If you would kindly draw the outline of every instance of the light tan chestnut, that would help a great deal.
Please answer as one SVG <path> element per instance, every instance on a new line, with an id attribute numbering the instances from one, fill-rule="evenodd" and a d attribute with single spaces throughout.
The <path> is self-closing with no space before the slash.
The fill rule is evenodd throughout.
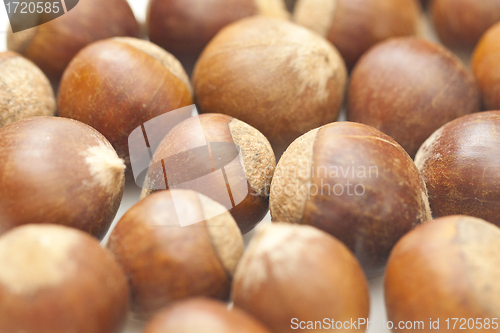
<path id="1" fill-rule="evenodd" d="M 278 163 L 271 186 L 270 205 L 272 220 L 311 225 L 329 233 L 345 243 L 358 258 L 370 278 L 382 274 L 386 261 L 393 246 L 403 235 L 417 225 L 431 218 L 425 185 L 415 165 L 404 149 L 388 136 L 373 128 L 365 125 L 347 122 L 340 122 L 327 125 L 309 132 L 292 143 Z"/>
<path id="2" fill-rule="evenodd" d="M 269 140 L 278 158 L 295 138 L 314 128 L 336 120 L 343 100 L 346 80 L 346 68 L 338 52 L 328 41 L 307 29 L 286 21 L 264 17 L 252 17 L 234 23 L 221 30 L 205 49 L 197 62 L 193 76 L 193 82 L 196 102 L 201 112 L 227 114 L 247 123 L 262 132 Z"/>
<path id="3" fill-rule="evenodd" d="M 256 15 L 263 15 L 286 19 L 290 16 L 286 9 L 284 0 L 191 0 L 187 2 L 183 0 L 150 0 L 147 12 L 147 23 L 150 40 L 173 54 L 182 61 L 188 72 L 192 69 L 196 60 L 210 40 L 225 26 L 233 22 L 246 17 Z"/>
<path id="4" fill-rule="evenodd" d="M 64 70 L 74 56 L 87 45 L 95 41 L 118 36 L 124 36 L 139 37 L 139 26 L 129 5 L 126 0 L 85 0 L 83 1 L 72 1 L 65 4 L 69 6 L 72 2 L 78 4 L 73 8 L 65 8 L 69 11 L 62 16 L 33 28 L 13 33 L 10 28 L 7 34 L 7 45 L 8 49 L 19 53 L 31 60 L 52 80 L 58 82 Z M 63 10 L 59 3 L 51 2 L 59 6 L 59 11 Z M 43 19 L 51 15 L 40 16 L 43 23 Z"/>
<path id="5" fill-rule="evenodd" d="M 255 319 L 236 307 L 229 310 L 227 304 L 214 300 L 202 298 L 196 298 L 174 303 L 157 314 L 148 324 L 142 333 L 236 333 L 269 333 L 271 332 Z"/>
<path id="6" fill-rule="evenodd" d="M 203 194 L 225 206 L 232 215 L 243 233 L 250 231 L 267 214 L 269 207 L 269 190 L 276 163 L 273 151 L 267 139 L 256 129 L 234 118 L 220 114 L 204 114 L 197 117 L 192 117 L 184 121 L 169 132 L 159 145 L 154 155 L 146 177 L 143 193 L 143 197 L 159 190 L 181 188 L 191 189 Z"/>
<path id="7" fill-rule="evenodd" d="M 450 216 L 440 218 L 420 226 L 402 238 L 395 247 L 390 257 L 385 278 L 385 300 L 389 319 L 395 323 L 401 321 L 414 323 L 422 321 L 427 329 L 434 322 L 433 329 L 425 331 L 446 332 L 458 332 L 466 330 L 470 332 L 499 332 L 498 321 L 500 314 L 500 258 L 498 254 L 500 250 L 500 229 L 484 220 L 466 216 Z M 401 330 L 414 332 L 415 330 Z"/>
<path id="8" fill-rule="evenodd" d="M 474 52 L 471 64 L 474 75 L 479 85 L 482 94 L 483 106 L 485 110 L 500 110 L 500 63 L 498 60 L 500 56 L 500 22 L 488 30 L 481 39 L 474 51 Z"/>
<path id="9" fill-rule="evenodd" d="M 189 79 L 178 60 L 167 52 L 150 42 L 133 38 L 121 37 L 96 42 L 83 49 L 72 61 L 66 70 L 60 84 L 58 99 L 58 112 L 60 116 L 79 120 L 95 128 L 109 140 L 121 158 L 130 166 L 128 139 L 133 130 L 149 120 L 166 113 L 192 104 L 192 91 Z M 167 125 L 172 126 L 189 116 L 179 112 L 180 118 Z"/>
<path id="10" fill-rule="evenodd" d="M 18 121 L 0 129 L 0 195 L 0 233 L 22 224 L 39 223 L 55 223 L 80 229 L 100 238 L 104 237 L 118 209 L 124 189 L 124 172 L 125 166 L 108 141 L 94 129 L 78 121 L 63 118 L 49 117 L 33 117 Z"/>
<path id="11" fill-rule="evenodd" d="M 229 296 L 230 286 L 234 270 L 243 252 L 243 239 L 235 221 L 223 206 L 196 192 L 185 190 L 160 191 L 140 201 L 125 214 L 112 232 L 107 247 L 114 254 L 126 273 L 130 284 L 132 295 L 132 309 L 139 317 L 147 317 L 173 301 L 195 296 L 205 296 L 226 300 Z"/>
<path id="12" fill-rule="evenodd" d="M 324 318 L 334 318 L 338 322 L 349 321 L 353 318 L 367 318 L 369 311 L 368 285 L 362 269 L 353 254 L 340 242 L 333 237 L 313 227 L 276 223 L 262 227 L 252 240 L 237 269 L 234 280 L 232 293 L 235 306 L 245 310 L 261 321 L 275 333 L 289 333 L 298 331 L 294 319 L 307 323 L 318 321 L 324 322 Z M 357 331 L 364 332 L 366 325 L 353 328 L 348 327 L 344 332 Z M 326 332 L 328 327 L 323 326 Z"/>
<path id="13" fill-rule="evenodd" d="M 70 332 L 91 333 L 119 333 L 124 323 L 127 315 L 129 301 L 129 294 L 126 279 L 122 270 L 110 254 L 100 246 L 99 242 L 81 231 L 61 226 L 42 224 L 23 226 L 12 230 L 0 237 L 0 331 L 7 333 L 15 332 L 34 333 L 66 333 Z"/>
<path id="14" fill-rule="evenodd" d="M 474 77 L 458 58 L 442 46 L 419 38 L 403 37 L 380 43 L 367 52 L 360 60 L 352 72 L 347 107 L 347 118 L 352 121 L 363 123 L 375 127 L 390 136 L 405 148 L 412 159 L 421 145 L 434 131 L 451 120 L 467 114 L 480 111 L 481 104 L 479 91 Z"/>
<path id="15" fill-rule="evenodd" d="M 295 6 L 294 15 L 294 21 L 315 31 L 329 40 L 336 46 L 346 63 L 347 67 L 351 69 L 362 55 L 372 46 L 384 40 L 392 37 L 416 35 L 420 30 L 419 25 L 421 14 L 420 4 L 415 0 L 299 0 Z"/>
<path id="16" fill-rule="evenodd" d="M 433 0 L 430 4 L 431 17 L 440 40 L 448 47 L 453 49 L 471 51 L 475 46 L 481 37 L 491 26 L 500 21 L 500 0 L 484 0 L 480 1 L 472 0 Z"/>
<path id="17" fill-rule="evenodd" d="M 0 90 L 0 128 L 20 119 L 33 116 L 53 116 L 56 111 L 56 104 L 53 90 L 48 80 L 42 72 L 30 61 L 24 58 L 15 52 L 8 51 L 0 53 L 0 84 L 2 88 Z"/>

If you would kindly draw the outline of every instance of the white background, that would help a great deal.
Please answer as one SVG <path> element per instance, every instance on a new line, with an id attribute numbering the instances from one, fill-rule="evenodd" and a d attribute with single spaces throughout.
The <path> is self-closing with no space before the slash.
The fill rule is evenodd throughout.
<path id="1" fill-rule="evenodd" d="M 382 288 L 383 282 L 383 278 L 378 278 L 369 282 L 371 294 L 371 313 L 370 320 L 374 323 L 381 323 L 386 320 L 385 309 L 383 301 L 383 292 Z M 126 192 L 113 226 L 116 222 L 139 198 L 140 190 L 135 184 L 127 184 Z M 5 40 L 6 34 L 6 28 L 8 25 L 8 20 L 5 7 L 1 4 L 0 13 L 0 51 L 6 50 L 6 44 Z M 147 0 L 128 0 L 139 22 L 144 22 L 146 15 Z M 131 318 L 130 318 L 123 333 L 133 333 L 140 332 L 144 324 Z M 426 18 L 423 23 L 425 34 L 429 39 L 436 40 L 429 26 Z M 380 329 L 373 327 L 367 332 L 372 333 L 385 333 L 389 332 L 388 330 Z M 250 239 L 253 233 L 245 235 L 246 243 Z M 269 213 L 263 223 L 270 223 L 270 218 Z"/>

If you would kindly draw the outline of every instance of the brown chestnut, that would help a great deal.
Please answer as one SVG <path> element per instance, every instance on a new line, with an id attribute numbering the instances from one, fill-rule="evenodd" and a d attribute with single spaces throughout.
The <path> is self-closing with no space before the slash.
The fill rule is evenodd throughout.
<path id="1" fill-rule="evenodd" d="M 261 321 L 275 333 L 288 333 L 295 332 L 299 329 L 310 328 L 309 323 L 321 322 L 321 326 L 324 330 L 339 329 L 338 325 L 348 321 L 350 327 L 341 326 L 347 331 L 365 332 L 366 325 L 350 326 L 351 319 L 367 318 L 369 311 L 368 285 L 362 269 L 353 254 L 339 241 L 327 234 L 313 227 L 276 223 L 261 227 L 252 240 L 237 269 L 234 279 L 232 293 L 235 306 L 243 309 Z M 322 330 L 312 326 L 318 331 Z"/>
<path id="2" fill-rule="evenodd" d="M 219 114 L 204 114 L 197 117 L 192 117 L 177 125 L 160 143 L 153 157 L 146 179 L 142 197 L 159 190 L 181 188 L 194 190 L 203 194 L 225 206 L 230 212 L 243 233 L 250 231 L 259 222 L 264 218 L 268 211 L 269 205 L 269 190 L 276 163 L 273 151 L 267 139 L 256 129 L 230 116 Z"/>
<path id="3" fill-rule="evenodd" d="M 230 115 L 255 127 L 267 137 L 278 157 L 295 138 L 314 128 L 336 120 L 343 101 L 346 78 L 346 69 L 341 57 L 330 43 L 309 30 L 283 20 L 261 17 L 254 17 L 241 20 L 226 27 L 212 40 L 203 52 L 195 68 L 193 79 L 196 103 L 202 113 L 221 113 Z"/>
<path id="4" fill-rule="evenodd" d="M 395 323 L 402 322 L 420 325 L 420 330 L 428 332 L 457 332 L 465 330 L 471 332 L 498 332 L 500 312 L 500 258 L 498 254 L 500 250 L 500 229 L 484 220 L 466 216 L 450 216 L 437 219 L 418 227 L 402 238 L 394 248 L 389 259 L 385 279 L 385 297 L 388 319 Z M 410 329 L 398 326 L 398 331 L 416 332 L 416 326 Z"/>
<path id="5" fill-rule="evenodd" d="M 241 310 L 234 307 L 229 311 L 227 304 L 215 300 L 200 298 L 195 298 L 175 303 L 158 313 L 148 324 L 142 333 L 236 333 L 269 333 L 271 332 L 256 320 Z"/>
<path id="6" fill-rule="evenodd" d="M 132 38 L 123 37 L 96 42 L 83 49 L 72 61 L 66 70 L 60 84 L 58 100 L 58 111 L 60 116 L 79 120 L 95 128 L 109 140 L 121 158 L 130 166 L 128 139 L 131 132 L 145 122 L 167 112 L 192 104 L 191 88 L 188 77 L 177 59 L 159 47 L 150 42 Z"/>
<path id="7" fill-rule="evenodd" d="M 122 266 L 128 278 L 132 295 L 132 311 L 140 317 L 147 317 L 173 301 L 195 296 L 205 296 L 227 300 L 234 270 L 243 252 L 243 239 L 235 221 L 222 205 L 194 191 L 183 190 L 159 191 L 138 202 L 122 217 L 111 234 L 107 246 Z"/>
<path id="8" fill-rule="evenodd" d="M 345 243 L 358 258 L 369 278 L 381 275 L 390 252 L 395 243 L 407 232 L 420 223 L 430 219 L 430 213 L 425 185 L 415 165 L 404 149 L 391 138 L 374 128 L 361 124 L 346 122 L 340 122 L 327 125 L 309 132 L 293 142 L 283 155 L 276 168 L 271 186 L 270 205 L 272 220 L 311 225 L 329 233 Z"/>
<path id="9" fill-rule="evenodd" d="M 483 107 L 487 110 L 500 110 L 500 64 L 498 60 L 500 56 L 500 22 L 487 31 L 478 44 L 474 52 L 471 64 L 473 73 L 479 85 L 482 95 Z"/>
<path id="10" fill-rule="evenodd" d="M 102 248 L 97 240 L 78 230 L 61 226 L 42 224 L 17 227 L 0 237 L 0 331 L 7 333 L 15 332 L 32 333 L 66 333 L 70 332 L 91 333 L 119 333 L 127 316 L 129 301 L 129 294 L 126 279 L 122 270 L 110 254 Z"/>
<path id="11" fill-rule="evenodd" d="M 0 129 L 0 234 L 21 224 L 38 223 L 51 223 L 64 225 L 83 230 L 99 238 L 104 237 L 118 209 L 124 188 L 124 164 L 107 140 L 99 133 L 89 126 L 74 120 L 52 117 L 32 117 L 15 122 Z"/>
<path id="12" fill-rule="evenodd" d="M 290 17 L 286 9 L 284 0 L 191 0 L 187 2 L 183 0 L 150 0 L 147 11 L 147 23 L 150 40 L 170 52 L 183 62 L 186 69 L 190 72 L 196 60 L 210 40 L 225 26 L 242 18 L 255 15 L 263 15 L 286 19 Z"/>
<path id="13" fill-rule="evenodd" d="M 422 146 L 417 154 L 415 161 L 427 186 L 430 205 L 434 217 L 463 214 L 484 219 L 500 226 L 500 111 L 492 111 L 479 113 L 462 117 L 451 122 L 438 129 Z"/>
<path id="14" fill-rule="evenodd" d="M 315 31 L 329 40 L 337 47 L 345 62 L 348 69 L 352 68 L 360 57 L 372 46 L 384 40 L 392 37 L 416 35 L 420 32 L 420 19 L 422 15 L 420 5 L 416 0 L 325 0 L 321 1 L 313 0 L 299 0 L 296 5 L 293 17 L 294 21 Z"/>
<path id="15" fill-rule="evenodd" d="M 95 41 L 117 36 L 124 36 L 139 37 L 139 26 L 129 5 L 126 0 L 86 0 L 78 2 L 74 8 L 58 18 L 30 29 L 14 33 L 9 29 L 7 36 L 7 46 L 9 50 L 16 51 L 34 62 L 51 80 L 58 81 L 67 65 L 78 52 L 87 45 Z"/>
<path id="16" fill-rule="evenodd" d="M 15 52 L 8 51 L 6 52 L 0 52 L 0 83 L 2 87 L 0 90 L 0 128 L 18 120 L 33 116 L 53 116 L 56 111 L 56 104 L 53 90 L 46 76 L 30 61 L 24 58 Z"/>
<path id="17" fill-rule="evenodd" d="M 470 113 L 480 111 L 480 94 L 473 76 L 457 57 L 440 45 L 422 39 L 408 37 L 389 40 L 379 44 L 364 55 L 353 70 L 350 83 L 347 110 L 347 116 L 349 120 L 370 125 L 390 136 L 404 148 L 412 158 L 425 140 L 437 129 L 451 120 Z"/>
<path id="18" fill-rule="evenodd" d="M 491 26 L 500 21 L 500 0 L 433 0 L 430 4 L 431 17 L 436 31 L 442 43 L 448 47 L 454 49 L 471 51 L 477 43 L 481 37 Z"/>

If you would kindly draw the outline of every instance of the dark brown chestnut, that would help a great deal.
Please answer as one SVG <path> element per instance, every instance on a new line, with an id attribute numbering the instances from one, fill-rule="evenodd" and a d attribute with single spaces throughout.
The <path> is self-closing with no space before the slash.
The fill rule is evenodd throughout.
<path id="1" fill-rule="evenodd" d="M 347 122 L 340 122 L 327 125 L 311 131 L 294 141 L 283 155 L 276 168 L 271 187 L 270 204 L 272 220 L 285 222 L 311 225 L 329 233 L 345 243 L 358 258 L 369 278 L 382 275 L 388 255 L 395 243 L 409 230 L 430 218 L 430 214 L 426 188 L 413 161 L 400 145 L 383 133 L 366 125 Z"/>
<path id="2" fill-rule="evenodd" d="M 108 141 L 99 133 L 89 126 L 74 120 L 52 117 L 33 117 L 17 121 L 0 129 L 0 234 L 19 225 L 35 223 L 53 223 L 73 227 L 87 232 L 99 238 L 104 237 L 118 209 L 124 188 L 124 172 L 125 166 Z"/>
<path id="3" fill-rule="evenodd" d="M 140 317 L 147 318 L 166 305 L 174 301 L 197 296 L 211 297 L 226 300 L 229 296 L 230 286 L 235 268 L 243 252 L 243 239 L 236 223 L 225 207 L 197 192 L 186 190 L 160 191 L 138 202 L 122 217 L 111 234 L 107 246 L 124 269 L 130 285 L 132 297 L 132 311 Z"/>
<path id="4" fill-rule="evenodd" d="M 101 247 L 97 240 L 78 230 L 61 226 L 41 224 L 18 227 L 0 236 L 0 331 L 7 333 L 15 332 L 32 333 L 66 333 L 70 332 L 91 333 L 120 333 L 127 316 L 129 301 L 129 291 L 124 273 L 111 255 Z"/>
<path id="5" fill-rule="evenodd" d="M 422 39 L 408 37 L 394 39 L 378 44 L 364 55 L 353 70 L 350 83 L 347 110 L 347 116 L 349 120 L 370 125 L 390 136 L 405 148 L 412 159 L 421 145 L 434 131 L 451 120 L 470 113 L 480 111 L 481 102 L 478 87 L 473 76 L 457 57 L 440 45 Z"/>
<path id="6" fill-rule="evenodd" d="M 207 196 L 225 206 L 233 216 L 244 234 L 250 230 L 267 215 L 269 204 L 269 190 L 276 163 L 273 151 L 267 139 L 258 131 L 252 127 L 230 116 L 219 114 L 204 114 L 197 117 L 189 118 L 178 125 L 161 141 L 153 157 L 146 179 L 142 197 L 159 190 L 181 188 L 194 190 Z"/>
<path id="7" fill-rule="evenodd" d="M 461 117 L 445 125 L 436 131 L 422 146 L 416 156 L 415 162 L 421 173 L 423 178 L 427 185 L 431 210 L 434 217 L 460 214 L 478 217 L 500 226 L 500 111 L 489 111 Z"/>
<path id="8" fill-rule="evenodd" d="M 96 42 L 83 49 L 72 61 L 66 70 L 60 84 L 58 99 L 58 111 L 60 116 L 79 120 L 95 128 L 109 140 L 121 158 L 130 166 L 128 139 L 132 131 L 147 121 L 160 115 L 192 104 L 191 88 L 188 77 L 177 59 L 159 47 L 147 41 L 123 37 Z M 182 117 L 178 121 L 186 118 Z"/>
<path id="9" fill-rule="evenodd" d="M 16 51 L 34 62 L 52 80 L 58 82 L 64 70 L 74 56 L 87 45 L 95 41 L 118 36 L 139 37 L 139 26 L 129 5 L 126 0 L 82 0 L 73 8 L 65 14 L 53 20 L 30 29 L 14 33 L 10 29 L 7 35 L 7 46 L 9 50 Z"/>

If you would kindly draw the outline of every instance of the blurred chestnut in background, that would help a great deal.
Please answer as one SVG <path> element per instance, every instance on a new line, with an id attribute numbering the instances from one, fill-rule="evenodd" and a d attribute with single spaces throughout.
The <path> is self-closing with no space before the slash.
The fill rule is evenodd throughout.
<path id="1" fill-rule="evenodd" d="M 7 36 L 7 46 L 9 50 L 16 51 L 34 62 L 52 81 L 58 81 L 67 65 L 78 52 L 87 45 L 95 41 L 117 36 L 124 36 L 139 37 L 139 26 L 129 5 L 126 0 L 82 0 L 71 10 L 56 19 L 27 30 L 14 33 L 9 29 Z"/>
<path id="2" fill-rule="evenodd" d="M 56 104 L 53 90 L 48 79 L 36 65 L 14 52 L 9 51 L 0 53 L 0 128 L 13 122 L 27 117 L 36 116 L 53 116 L 56 111 Z"/>
<path id="3" fill-rule="evenodd" d="M 133 38 L 122 37 L 96 42 L 83 49 L 72 61 L 66 70 L 60 84 L 58 100 L 58 111 L 60 116 L 79 120 L 95 128 L 109 140 L 121 158 L 130 166 L 128 139 L 130 133 L 147 121 L 167 112 L 192 104 L 192 92 L 189 80 L 181 64 L 172 55 L 150 42 Z M 180 114 L 180 118 L 167 125 L 172 127 L 190 115 Z"/>
<path id="4" fill-rule="evenodd" d="M 83 232 L 61 226 L 38 224 L 16 228 L 0 237 L 0 332 L 46 333 L 66 333 L 70 332 L 93 333 L 119 333 L 127 316 L 129 301 L 129 293 L 124 273 L 110 254 L 100 246 L 99 242 Z"/>
<path id="5" fill-rule="evenodd" d="M 161 141 L 153 157 L 145 182 L 142 197 L 159 190 L 181 188 L 194 190 L 201 193 L 225 206 L 233 216 L 243 233 L 250 231 L 259 222 L 264 218 L 268 211 L 269 205 L 269 190 L 276 163 L 273 151 L 267 139 L 256 129 L 230 116 L 219 114 L 204 114 L 196 117 L 189 118 L 178 125 Z"/>
<path id="6" fill-rule="evenodd" d="M 309 132 L 294 141 L 283 155 L 276 168 L 271 187 L 270 204 L 272 220 L 311 225 L 327 232 L 345 243 L 358 258 L 369 278 L 381 275 L 390 252 L 395 243 L 409 230 L 430 218 L 427 194 L 425 185 L 415 165 L 404 149 L 391 138 L 374 128 L 361 124 L 346 122 L 341 122 L 327 125 Z"/>
<path id="7" fill-rule="evenodd" d="M 473 76 L 457 57 L 440 45 L 421 39 L 405 37 L 383 42 L 373 48 L 362 57 L 352 72 L 347 107 L 347 120 L 363 123 L 374 127 L 390 136 L 405 148 L 412 159 L 421 145 L 434 131 L 451 120 L 470 113 L 480 111 L 480 94 Z"/>
<path id="8" fill-rule="evenodd" d="M 295 332 L 293 318 L 303 321 L 322 321 L 326 318 L 334 318 L 336 322 L 350 321 L 354 318 L 367 318 L 369 314 L 369 304 L 368 285 L 362 269 L 354 256 L 341 242 L 316 228 L 279 223 L 260 227 L 252 240 L 237 269 L 234 279 L 232 294 L 235 306 L 243 309 L 261 321 L 275 333 L 288 333 Z M 347 330 L 364 332 L 367 325 L 361 325 Z"/>
<path id="9" fill-rule="evenodd" d="M 228 311 L 227 304 L 214 300 L 202 298 L 196 298 L 174 303 L 170 306 L 159 312 L 148 324 L 142 333 L 236 333 L 269 333 L 271 332 L 256 320 L 241 310 L 235 307 Z"/>
<path id="10" fill-rule="evenodd" d="M 226 300 L 229 296 L 230 285 L 235 268 L 243 252 L 243 239 L 235 221 L 222 205 L 196 192 L 187 190 L 160 191 L 138 202 L 122 217 L 111 234 L 107 246 L 122 266 L 127 276 L 131 288 L 132 302 L 132 311 L 140 317 L 146 318 L 173 301 L 195 296 L 206 296 Z"/>
<path id="11" fill-rule="evenodd" d="M 283 0 L 213 0 L 209 1 L 203 0 L 150 0 L 147 11 L 147 24 L 151 41 L 167 50 L 181 60 L 186 69 L 190 74 L 196 60 L 210 40 L 225 26 L 242 18 L 255 15 L 263 15 L 286 19 L 290 18 Z"/>
<path id="12" fill-rule="evenodd" d="M 500 250 L 500 229 L 484 220 L 466 216 L 450 216 L 437 219 L 418 227 L 402 238 L 394 248 L 389 259 L 385 279 L 385 297 L 388 319 L 394 322 L 424 322 L 425 328 L 430 327 L 430 320 L 434 322 L 439 320 L 439 327 L 424 331 L 447 332 L 456 332 L 465 329 L 472 332 L 498 332 L 498 321 L 495 325 L 495 318 L 500 318 L 500 268 L 500 258 L 498 254 Z M 417 328 L 401 330 L 415 332 Z"/>
<path id="13" fill-rule="evenodd" d="M 500 21 L 500 0 L 431 0 L 430 5 L 431 17 L 436 31 L 442 43 L 450 48 L 459 50 L 462 49 L 471 51 L 484 33 L 493 25 Z"/>
<path id="14" fill-rule="evenodd" d="M 482 94 L 483 106 L 486 110 L 500 110 L 500 23 L 489 29 L 481 39 L 474 52 L 471 64 L 474 75 L 479 85 Z"/>
<path id="15" fill-rule="evenodd" d="M 415 161 L 427 185 L 429 196 L 430 206 L 434 217 L 460 214 L 478 217 L 500 226 L 500 111 L 491 111 L 465 116 L 448 123 L 436 131 L 422 146 L 417 154 Z"/>
<path id="16" fill-rule="evenodd" d="M 315 0 L 298 0 L 294 12 L 293 19 L 297 23 L 315 31 L 333 43 L 343 57 L 348 69 L 352 68 L 360 57 L 372 46 L 391 37 L 415 35 L 420 33 L 420 21 L 422 14 L 420 4 L 415 0 L 328 0 L 319 2 Z"/>
<path id="17" fill-rule="evenodd" d="M 22 224 L 39 223 L 52 223 L 73 227 L 87 232 L 98 238 L 104 237 L 119 207 L 124 187 L 124 172 L 125 166 L 108 141 L 94 129 L 80 122 L 68 119 L 52 117 L 32 117 L 15 122 L 0 129 L 0 195 L 0 233 Z"/>
<path id="18" fill-rule="evenodd" d="M 286 21 L 264 17 L 253 17 L 236 22 L 223 29 L 207 46 L 196 65 L 193 77 L 196 103 L 202 113 L 226 113 L 245 122 L 261 131 L 269 140 L 278 158 L 288 145 L 297 137 L 312 129 L 337 119 L 343 100 L 347 73 L 343 61 L 334 47 L 327 41 L 309 30 Z"/>

